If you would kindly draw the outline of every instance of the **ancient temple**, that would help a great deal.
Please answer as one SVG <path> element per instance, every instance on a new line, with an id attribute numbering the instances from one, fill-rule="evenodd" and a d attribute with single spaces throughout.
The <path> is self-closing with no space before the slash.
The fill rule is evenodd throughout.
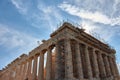
<path id="1" fill-rule="evenodd" d="M 42 44 L 37 47 L 30 52 L 29 51 L 29 55 L 24 54 L 19 57 L 9 64 L 2 70 L 0 72 L 0 80 L 120 80 L 120 78 L 116 63 L 115 55 L 116 51 L 108 46 L 107 44 L 103 43 L 97 39 L 93 37 L 85 32 L 84 33 L 84 29 L 80 29 L 71 24 L 67 22 L 64 22 L 62 26 L 57 29 L 59 30 L 57 30 L 50 35 L 50 39 L 42 41 Z"/>

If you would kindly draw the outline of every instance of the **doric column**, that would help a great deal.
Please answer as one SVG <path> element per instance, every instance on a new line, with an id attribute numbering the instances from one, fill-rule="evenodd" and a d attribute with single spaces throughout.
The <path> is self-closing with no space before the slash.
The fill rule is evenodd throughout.
<path id="1" fill-rule="evenodd" d="M 26 79 L 26 75 L 27 67 L 27 62 L 25 62 L 24 65 L 23 77 L 23 80 Z"/>
<path id="2" fill-rule="evenodd" d="M 100 69 L 99 67 L 100 75 L 102 78 L 106 77 L 105 67 L 104 64 L 103 60 L 102 55 L 99 51 L 98 54 L 98 61 L 99 65 Z"/>
<path id="3" fill-rule="evenodd" d="M 18 65 L 17 69 L 18 67 L 17 72 L 16 79 L 19 80 L 20 74 L 21 68 L 20 70 L 20 65 L 18 63 Z"/>
<path id="4" fill-rule="evenodd" d="M 15 70 L 13 66 L 11 69 L 11 79 L 14 80 L 15 76 Z M 4 75 L 5 78 L 3 79 L 6 79 L 6 72 Z"/>
<path id="5" fill-rule="evenodd" d="M 34 59 L 33 68 L 32 79 L 32 80 L 36 80 L 37 76 L 37 56 L 35 54 Z"/>
<path id="6" fill-rule="evenodd" d="M 77 60 L 78 73 L 79 79 L 83 79 L 83 73 L 82 69 L 83 71 L 82 67 L 81 56 L 80 50 L 80 46 L 78 42 L 76 42 L 75 46 L 77 58 L 76 56 Z"/>
<path id="7" fill-rule="evenodd" d="M 94 75 L 96 78 L 99 78 L 99 71 L 97 59 L 97 55 L 94 48 L 92 48 L 92 59 L 93 63 Z"/>
<path id="8" fill-rule="evenodd" d="M 51 80 L 52 76 L 52 47 L 49 47 L 47 50 L 47 57 L 46 70 L 46 80 Z"/>
<path id="9" fill-rule="evenodd" d="M 65 74 L 66 78 L 71 79 L 73 78 L 73 71 L 72 58 L 72 53 L 71 48 L 70 39 L 66 39 L 65 42 L 65 49 L 66 47 L 65 52 Z"/>
<path id="10" fill-rule="evenodd" d="M 105 54 L 104 59 L 106 72 L 106 76 L 110 77 L 111 75 L 110 66 L 108 60 L 108 58 Z"/>
<path id="11" fill-rule="evenodd" d="M 114 57 L 113 59 L 112 59 L 115 71 L 116 76 L 117 76 L 118 78 L 119 74 L 118 70 L 117 65 Z"/>
<path id="12" fill-rule="evenodd" d="M 112 75 L 115 76 L 116 76 L 114 68 L 114 63 L 113 65 L 112 57 L 108 57 L 109 61 L 109 63 Z"/>
<path id="13" fill-rule="evenodd" d="M 24 74 L 24 65 L 25 67 L 24 63 L 22 67 L 21 79 L 22 80 L 23 80 L 24 76 L 23 78 Z"/>
<path id="14" fill-rule="evenodd" d="M 24 80 L 25 72 L 25 68 L 26 66 L 23 62 L 23 69 L 21 78 L 23 78 L 20 80 Z"/>
<path id="15" fill-rule="evenodd" d="M 6 75 L 7 73 L 6 77 L 7 79 L 5 80 L 9 80 L 9 73 L 7 71 Z M 4 80 L 6 79 L 1 79 L 0 77 L 0 80 Z M 16 77 L 15 79 L 17 79 Z M 2 76 L 1 75 L 1 77 L 2 77 Z"/>
<path id="16" fill-rule="evenodd" d="M 17 79 L 19 69 L 18 64 L 15 69 L 15 80 Z"/>
<path id="17" fill-rule="evenodd" d="M 31 71 L 32 63 L 32 59 L 31 58 L 28 60 L 28 64 L 27 75 L 28 80 L 31 80 Z"/>
<path id="18" fill-rule="evenodd" d="M 24 64 L 21 64 L 21 66 L 20 77 L 19 76 L 20 80 L 24 79 L 23 78 L 23 76 Z"/>
<path id="19" fill-rule="evenodd" d="M 89 79 L 92 79 L 93 74 L 92 73 L 91 65 L 89 56 L 88 47 L 87 45 L 84 46 L 85 50 L 84 48 L 85 52 L 85 58 L 87 71 L 87 75 Z"/>
<path id="20" fill-rule="evenodd" d="M 9 72 L 9 80 L 12 80 L 12 73 L 10 69 Z M 3 74 L 3 78 L 4 80 L 4 76 Z"/>
<path id="21" fill-rule="evenodd" d="M 17 80 L 21 80 L 21 76 L 22 70 L 22 64 L 19 64 L 19 67 L 18 78 Z"/>
<path id="22" fill-rule="evenodd" d="M 44 54 L 42 53 L 40 54 L 39 65 L 38 78 L 38 80 L 44 80 Z"/>
<path id="23" fill-rule="evenodd" d="M 59 68 L 60 68 L 59 64 L 58 60 L 59 62 L 59 52 L 60 54 L 59 50 L 59 46 L 58 41 L 55 46 L 56 47 L 55 50 L 56 55 L 55 56 L 55 80 L 58 80 L 59 76 Z"/>

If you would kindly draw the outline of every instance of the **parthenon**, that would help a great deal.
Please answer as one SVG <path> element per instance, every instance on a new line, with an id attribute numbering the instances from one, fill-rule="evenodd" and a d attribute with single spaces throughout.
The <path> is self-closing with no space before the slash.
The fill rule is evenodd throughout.
<path id="1" fill-rule="evenodd" d="M 115 53 L 117 52 L 106 44 L 95 38 L 84 31 L 84 29 L 81 29 L 75 26 L 70 23 L 66 22 L 64 22 L 59 28 L 50 35 L 50 39 L 47 40 L 43 40 L 41 44 L 37 47 L 31 51 L 30 51 L 28 55 L 26 54 L 24 54 L 17 58 L 12 62 L 6 66 L 3 70 L 0 71 L 0 80 L 120 80 L 120 78 L 116 62 Z"/>

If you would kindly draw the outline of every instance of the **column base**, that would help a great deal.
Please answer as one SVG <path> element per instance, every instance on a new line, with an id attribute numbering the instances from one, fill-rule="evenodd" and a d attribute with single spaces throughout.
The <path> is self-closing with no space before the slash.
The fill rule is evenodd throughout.
<path id="1" fill-rule="evenodd" d="M 101 78 L 101 80 L 114 80 L 113 76 L 112 76 L 105 78 Z"/>
<path id="2" fill-rule="evenodd" d="M 63 80 L 89 80 L 87 79 L 81 79 L 71 78 L 67 78 Z"/>
<path id="3" fill-rule="evenodd" d="M 72 78 L 68 78 L 60 79 L 55 79 L 58 80 L 80 80 L 78 79 L 77 79 L 73 77 Z"/>
<path id="4" fill-rule="evenodd" d="M 98 78 L 86 79 L 81 79 L 71 78 L 59 79 L 54 79 L 57 80 L 120 80 L 120 78 L 118 77 L 114 78 L 112 75 L 111 77 L 103 78 Z"/>
<path id="5" fill-rule="evenodd" d="M 113 77 L 116 78 L 113 80 L 120 80 L 120 76 Z"/>
<path id="6" fill-rule="evenodd" d="M 92 80 L 102 80 L 99 78 L 92 78 L 94 79 L 89 79 Z"/>

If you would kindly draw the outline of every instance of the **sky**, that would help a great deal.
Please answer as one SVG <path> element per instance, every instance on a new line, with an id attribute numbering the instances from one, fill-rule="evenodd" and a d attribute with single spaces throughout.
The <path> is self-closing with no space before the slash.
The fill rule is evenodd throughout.
<path id="1" fill-rule="evenodd" d="M 84 28 L 86 32 L 92 35 L 103 42 L 110 45 L 112 48 L 116 49 L 116 61 L 120 71 L 120 0 L 33 0 L 0 0 L 0 69 L 4 68 L 6 65 L 24 53 L 28 54 L 31 50 L 38 46 L 41 42 L 41 40 L 50 38 L 49 35 L 58 28 L 64 22 L 62 21 L 66 21 L 70 22 L 78 27 L 83 28 Z"/>

